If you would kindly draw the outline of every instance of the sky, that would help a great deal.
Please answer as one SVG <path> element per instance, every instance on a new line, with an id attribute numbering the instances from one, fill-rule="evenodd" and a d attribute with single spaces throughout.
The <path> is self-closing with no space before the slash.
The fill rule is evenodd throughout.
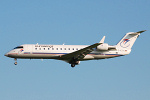
<path id="1" fill-rule="evenodd" d="M 1 61 L 0 66 L 0 100 L 150 100 L 150 65 L 149 54 L 150 47 L 148 43 L 150 38 L 150 5 L 150 0 L 0 0 L 0 57 Z M 83 61 L 74 68 L 70 68 L 70 64 L 62 61 L 52 60 L 40 60 L 18 59 L 18 65 L 14 66 L 14 59 L 6 57 L 3 55 L 15 47 L 24 44 L 52 44 L 81 45 L 90 45 L 99 42 L 103 36 L 106 36 L 105 42 L 111 45 L 115 45 L 127 32 L 135 32 L 143 30 L 147 30 L 146 32 L 142 33 L 135 43 L 130 54 L 130 55 L 120 57 L 104 60 L 99 60 Z"/>

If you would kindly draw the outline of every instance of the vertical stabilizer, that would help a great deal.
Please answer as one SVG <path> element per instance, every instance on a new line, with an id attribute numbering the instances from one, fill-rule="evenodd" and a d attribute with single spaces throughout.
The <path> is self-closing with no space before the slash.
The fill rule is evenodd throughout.
<path id="1" fill-rule="evenodd" d="M 130 50 L 132 47 L 137 38 L 141 33 L 147 31 L 145 30 L 137 32 L 130 32 L 125 35 L 117 45 L 117 48 L 120 49 L 126 49 Z"/>

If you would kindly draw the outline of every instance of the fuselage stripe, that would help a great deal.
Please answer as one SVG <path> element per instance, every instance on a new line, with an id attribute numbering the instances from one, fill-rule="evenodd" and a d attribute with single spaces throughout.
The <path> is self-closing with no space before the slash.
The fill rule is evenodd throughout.
<path id="1" fill-rule="evenodd" d="M 86 55 L 100 55 L 113 56 L 123 56 L 119 54 L 108 54 L 96 53 L 90 53 Z M 56 55 L 61 55 L 70 54 L 68 53 L 42 53 L 34 52 L 31 54 L 43 54 Z"/>

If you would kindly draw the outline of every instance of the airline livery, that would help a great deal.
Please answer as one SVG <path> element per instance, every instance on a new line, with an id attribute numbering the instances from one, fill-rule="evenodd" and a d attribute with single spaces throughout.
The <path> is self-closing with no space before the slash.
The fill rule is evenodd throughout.
<path id="1" fill-rule="evenodd" d="M 14 49 L 5 54 L 5 56 L 9 57 L 14 58 L 15 62 L 14 64 L 17 65 L 17 59 L 52 59 L 61 60 L 71 64 L 71 67 L 74 67 L 80 63 L 80 61 L 91 60 L 105 59 L 110 58 L 122 56 L 129 54 L 134 43 L 137 38 L 141 33 L 147 31 L 145 30 L 137 32 L 130 32 L 125 35 L 118 44 L 112 46 L 107 44 L 108 43 L 104 43 L 105 37 L 105 36 L 103 37 L 99 43 L 96 43 L 92 45 L 50 45 L 32 44 L 26 44 L 15 47 Z"/>

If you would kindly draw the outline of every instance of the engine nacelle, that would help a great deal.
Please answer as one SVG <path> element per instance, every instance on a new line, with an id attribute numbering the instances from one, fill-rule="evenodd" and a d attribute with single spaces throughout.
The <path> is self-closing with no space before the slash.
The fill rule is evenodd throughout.
<path id="1" fill-rule="evenodd" d="M 116 49 L 116 46 L 112 46 L 107 44 L 108 43 L 104 43 L 102 44 L 98 46 L 97 45 L 97 50 L 106 51 L 104 50 Z"/>
<path id="2" fill-rule="evenodd" d="M 108 50 L 108 44 L 104 43 L 105 44 L 102 44 L 98 46 L 97 47 L 98 50 Z"/>

